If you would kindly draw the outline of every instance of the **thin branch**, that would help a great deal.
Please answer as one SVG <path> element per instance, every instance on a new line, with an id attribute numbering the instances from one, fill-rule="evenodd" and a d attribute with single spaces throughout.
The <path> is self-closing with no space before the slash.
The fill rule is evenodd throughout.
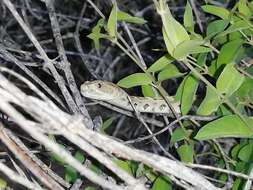
<path id="1" fill-rule="evenodd" d="M 189 167 L 193 168 L 197 168 L 207 170 L 215 171 L 228 174 L 231 175 L 242 178 L 249 180 L 253 180 L 253 176 L 251 176 L 241 173 L 229 170 L 224 169 L 211 166 L 205 165 L 196 164 L 188 163 L 189 164 L 184 164 L 187 165 Z"/>
<path id="2" fill-rule="evenodd" d="M 84 55 L 84 53 L 80 40 L 79 35 L 81 24 L 82 18 L 84 13 L 86 9 L 86 4 L 87 4 L 85 1 L 79 17 L 76 27 L 74 34 L 74 38 L 76 47 L 80 54 L 81 54 L 80 58 L 81 57 L 82 61 L 87 69 L 91 74 L 94 78 L 99 79 L 101 79 L 101 77 L 94 72 L 90 66 L 91 65 L 86 63 L 88 62 L 86 61 L 84 56 L 81 55 Z"/>
<path id="3" fill-rule="evenodd" d="M 4 164 L 1 161 L 0 163 L 0 171 L 4 173 L 9 178 L 13 181 L 18 183 L 28 188 L 29 189 L 38 190 L 42 190 L 42 188 L 40 188 L 37 184 L 30 181 L 26 178 L 18 174 L 14 171 L 12 170 Z"/>
<path id="4" fill-rule="evenodd" d="M 159 147 L 163 152 L 165 155 L 174 160 L 176 160 L 175 157 L 165 150 L 165 149 L 161 144 L 156 137 L 157 136 L 153 136 L 153 132 L 151 131 L 149 127 L 143 119 L 140 114 L 136 109 L 132 102 L 130 97 L 128 95 L 127 99 L 128 97 L 128 100 L 132 107 L 138 120 L 141 122 L 146 129 L 152 136 L 152 138 L 154 141 Z"/>
<path id="5" fill-rule="evenodd" d="M 45 0 L 46 5 L 49 13 L 49 17 L 51 22 L 51 25 L 53 32 L 57 49 L 60 56 L 61 61 L 61 65 L 67 80 L 69 88 L 70 88 L 75 99 L 75 101 L 79 109 L 84 116 L 84 118 L 87 118 L 88 123 L 89 121 L 88 127 L 93 127 L 93 122 L 92 124 L 91 118 L 84 104 L 83 103 L 80 93 L 80 92 L 77 87 L 73 74 L 71 71 L 70 66 L 70 64 L 67 58 L 62 39 L 59 25 L 54 8 L 53 1 L 51 0 Z"/>
<path id="6" fill-rule="evenodd" d="M 39 180 L 49 188 L 52 189 L 59 190 L 63 190 L 63 188 L 47 174 L 27 155 L 25 153 L 15 142 L 11 140 L 9 136 L 7 131 L 5 131 L 3 124 L 0 123 L 0 138 L 1 140 L 8 148 L 19 160 L 19 161 L 23 163 L 25 167 L 29 169 Z"/>
<path id="7" fill-rule="evenodd" d="M 184 120 L 185 119 L 190 119 L 206 121 L 210 121 L 217 118 L 218 117 L 206 117 L 198 116 L 184 115 L 186 116 L 182 116 L 172 122 L 168 125 L 166 126 L 161 130 L 151 135 L 150 135 L 143 137 L 142 137 L 132 140 L 127 141 L 124 143 L 129 144 L 139 142 L 150 139 L 151 138 L 160 134 L 161 134 L 166 131 L 173 127 L 174 125 L 180 121 Z"/>
<path id="8" fill-rule="evenodd" d="M 25 23 L 16 10 L 12 3 L 8 0 L 3 0 L 3 2 L 15 18 L 17 21 L 34 45 L 44 60 L 45 62 L 45 68 L 49 68 L 52 74 L 60 88 L 64 97 L 65 97 L 66 102 L 73 113 L 78 113 L 78 109 L 73 99 L 65 85 L 65 83 L 63 79 L 59 74 L 54 66 L 53 61 L 50 59 L 49 58 L 43 49 L 38 41 Z M 92 128 L 94 126 L 90 117 L 84 115 L 84 119 L 87 124 L 88 127 Z"/>
<path id="9" fill-rule="evenodd" d="M 14 63 L 29 76 L 39 85 L 52 97 L 63 107 L 65 107 L 63 103 L 57 95 L 42 81 L 32 72 L 23 64 L 15 57 L 10 53 L 8 52 L 4 46 L 0 43 L 0 56 L 4 58 L 8 61 L 10 61 Z"/>
<path id="10" fill-rule="evenodd" d="M 203 33 L 204 30 L 201 19 L 200 20 L 200 15 L 194 0 L 189 0 L 191 4 L 193 10 L 196 18 L 196 20 L 198 24 L 200 31 Z"/>

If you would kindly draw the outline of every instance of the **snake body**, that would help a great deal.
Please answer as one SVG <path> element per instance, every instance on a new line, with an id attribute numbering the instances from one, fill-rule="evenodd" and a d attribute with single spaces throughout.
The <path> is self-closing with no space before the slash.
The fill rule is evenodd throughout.
<path id="1" fill-rule="evenodd" d="M 122 89 L 116 85 L 110 82 L 98 80 L 94 81 L 87 81 L 81 85 L 81 94 L 85 97 L 96 100 L 99 100 L 110 104 L 129 111 L 134 111 L 133 106 L 134 106 L 137 111 L 140 112 L 148 113 L 163 114 L 167 114 L 171 115 L 171 111 L 164 99 L 158 99 L 147 97 L 130 96 Z M 176 113 L 180 114 L 180 108 L 179 103 L 175 101 L 172 97 L 168 97 L 168 99 L 171 103 L 172 106 L 176 112 Z M 131 101 L 131 103 L 130 104 L 129 97 Z"/>

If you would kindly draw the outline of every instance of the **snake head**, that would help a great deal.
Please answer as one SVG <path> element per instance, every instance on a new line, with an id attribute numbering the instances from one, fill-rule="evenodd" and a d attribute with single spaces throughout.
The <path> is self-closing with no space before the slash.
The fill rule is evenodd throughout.
<path id="1" fill-rule="evenodd" d="M 110 82 L 103 81 L 99 80 L 94 80 L 96 81 L 87 81 L 81 85 L 81 94 L 85 97 L 92 99 L 100 100 L 105 101 L 111 100 L 117 98 L 117 99 L 126 93 L 120 88 L 116 85 Z"/>

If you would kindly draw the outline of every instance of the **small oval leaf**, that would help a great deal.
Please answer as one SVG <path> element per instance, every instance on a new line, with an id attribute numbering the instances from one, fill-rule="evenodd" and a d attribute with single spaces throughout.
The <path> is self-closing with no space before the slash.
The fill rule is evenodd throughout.
<path id="1" fill-rule="evenodd" d="M 253 144 L 251 143 L 246 145 L 241 149 L 240 150 L 238 156 L 241 160 L 245 162 L 252 163 L 253 161 Z"/>
<path id="2" fill-rule="evenodd" d="M 206 95 L 204 99 L 200 105 L 197 111 L 197 114 L 200 115 L 209 115 L 211 114 L 218 109 L 218 108 L 222 102 L 218 96 L 211 88 L 207 87 L 207 90 Z"/>
<path id="3" fill-rule="evenodd" d="M 206 40 L 210 39 L 221 32 L 224 31 L 224 30 L 227 26 L 229 23 L 228 21 L 224 20 L 216 20 L 214 21 L 209 23 L 207 29 L 207 35 Z"/>
<path id="4" fill-rule="evenodd" d="M 188 130 L 186 135 L 185 131 L 181 128 L 176 128 L 173 132 L 171 136 L 170 143 L 171 144 L 173 144 L 184 139 L 187 139 L 190 135 L 192 131 Z"/>
<path id="5" fill-rule="evenodd" d="M 190 74 L 186 79 L 184 82 L 182 94 L 181 107 L 181 111 L 183 115 L 187 114 L 189 111 L 195 99 L 195 93 L 196 93 L 199 82 L 199 80 L 194 77 L 194 76 Z"/>
<path id="6" fill-rule="evenodd" d="M 239 0 L 238 5 L 238 9 L 240 13 L 246 17 L 250 17 L 252 14 L 252 10 L 249 10 L 251 9 L 247 6 L 248 2 L 247 0 Z"/>
<path id="7" fill-rule="evenodd" d="M 161 16 L 163 24 L 163 34 L 164 40 L 168 51 L 172 56 L 172 53 L 175 47 L 182 42 L 188 40 L 190 40 L 190 38 L 187 32 L 183 26 L 176 20 L 174 18 L 171 13 L 167 4 L 165 1 L 159 1 L 159 8 L 158 12 Z"/>
<path id="8" fill-rule="evenodd" d="M 105 20 L 103 19 L 99 19 L 96 25 L 96 27 L 95 25 L 92 29 L 92 33 L 91 33 L 88 35 L 86 36 L 89 38 L 92 40 L 93 40 L 94 44 L 96 49 L 99 49 L 100 43 L 99 44 L 100 38 L 108 38 L 108 36 L 99 32 L 101 31 L 101 28 L 105 26 Z"/>
<path id="9" fill-rule="evenodd" d="M 147 69 L 147 72 L 156 72 L 161 70 L 170 63 L 174 61 L 174 57 L 173 59 L 169 54 L 167 54 L 165 55 L 160 58 Z"/>
<path id="10" fill-rule="evenodd" d="M 130 165 L 129 162 L 122 160 L 118 159 L 114 159 L 114 162 L 122 169 L 131 175 L 133 175 L 133 173 Z"/>
<path id="11" fill-rule="evenodd" d="M 205 5 L 200 8 L 202 8 L 204 12 L 212 14 L 217 16 L 225 20 L 230 18 L 229 17 L 230 12 L 226 9 L 222 7 L 211 5 Z"/>
<path id="12" fill-rule="evenodd" d="M 214 121 L 210 122 L 201 128 L 195 137 L 195 139 L 200 140 L 205 140 L 217 138 L 228 137 L 253 138 L 253 119 L 249 118 L 250 117 L 245 117 L 246 121 L 250 124 L 251 129 L 236 115 L 228 115 L 230 116 L 225 116 L 221 118 Z"/>
<path id="13" fill-rule="evenodd" d="M 242 84 L 244 80 L 244 76 L 241 74 L 235 69 L 233 64 L 227 64 L 220 76 L 219 77 L 217 81 L 217 89 L 220 93 L 224 94 L 228 97 L 232 95 Z"/>
<path id="14" fill-rule="evenodd" d="M 167 176 L 159 176 L 155 181 L 153 184 L 152 188 L 150 189 L 153 190 L 172 190 L 171 182 L 170 181 Z"/>
<path id="15" fill-rule="evenodd" d="M 192 146 L 187 144 L 184 144 L 180 146 L 177 150 L 178 153 L 180 157 L 181 161 L 185 162 L 186 163 L 192 163 L 193 161 L 193 153 L 194 151 Z"/>
<path id="16" fill-rule="evenodd" d="M 114 117 L 110 117 L 110 118 L 103 122 L 101 129 L 102 127 L 102 131 L 106 131 L 109 127 L 111 127 L 112 124 L 115 119 Z"/>
<path id="17" fill-rule="evenodd" d="M 193 32 L 194 32 L 194 21 L 192 9 L 190 3 L 189 4 L 188 0 L 185 8 L 184 17 L 184 25 L 187 30 L 188 28 L 188 31 Z"/>
<path id="18" fill-rule="evenodd" d="M 121 87 L 126 88 L 130 88 L 135 86 L 146 85 L 151 84 L 152 82 L 151 78 L 146 74 L 144 73 L 137 73 L 130 75 L 120 80 L 117 84 Z"/>
<path id="19" fill-rule="evenodd" d="M 142 85 L 141 87 L 143 96 L 146 97 L 157 97 L 159 94 L 155 88 L 150 85 Z"/>
<path id="20" fill-rule="evenodd" d="M 223 32 L 218 35 L 218 37 L 220 36 L 224 36 L 231 33 L 238 31 L 240 31 L 246 29 L 251 28 L 250 22 L 249 24 L 247 21 L 243 20 L 238 20 L 240 21 L 236 21 Z"/>
<path id="21" fill-rule="evenodd" d="M 161 81 L 172 78 L 183 76 L 184 74 L 179 72 L 179 71 L 175 65 L 171 64 L 167 65 L 158 75 L 158 81 Z"/>
<path id="22" fill-rule="evenodd" d="M 241 47 L 243 43 L 243 40 L 239 39 L 238 40 L 234 40 L 227 43 L 228 44 L 223 45 L 218 56 L 217 63 L 217 67 L 219 67 L 223 64 L 228 64 L 234 61 L 236 57 L 237 56 L 239 51 L 238 51 Z"/>
<path id="23" fill-rule="evenodd" d="M 145 24 L 147 21 L 145 19 L 138 17 L 132 16 L 129 14 L 122 11 L 118 11 L 117 13 L 117 17 L 118 21 L 124 21 L 130 23 L 141 24 Z"/>
<path id="24" fill-rule="evenodd" d="M 110 37 L 114 38 L 116 37 L 117 27 L 117 4 L 115 3 L 114 2 L 113 7 L 110 14 L 107 25 L 107 30 Z"/>
<path id="25" fill-rule="evenodd" d="M 200 46 L 205 42 L 201 40 L 188 40 L 181 43 L 175 47 L 172 55 L 175 59 L 180 60 L 184 59 L 190 54 L 194 54 L 207 52 L 211 51 L 211 49 L 206 47 Z"/>

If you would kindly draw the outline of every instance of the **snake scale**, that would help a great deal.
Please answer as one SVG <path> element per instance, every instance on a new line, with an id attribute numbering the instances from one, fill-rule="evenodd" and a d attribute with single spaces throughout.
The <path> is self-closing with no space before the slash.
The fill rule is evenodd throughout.
<path id="1" fill-rule="evenodd" d="M 133 106 L 132 108 L 132 104 L 138 112 L 150 113 L 161 114 L 165 114 L 172 115 L 171 111 L 164 99 L 158 99 L 147 97 L 130 96 L 122 89 L 113 83 L 105 81 L 97 80 L 93 81 L 87 81 L 81 85 L 81 94 L 85 97 L 90 99 L 99 100 L 110 104 L 129 111 L 134 111 Z M 170 101 L 172 106 L 176 112 L 176 113 L 180 114 L 180 107 L 179 103 L 174 100 L 173 98 L 168 96 L 168 100 Z M 131 102 L 130 104 L 129 98 L 130 98 Z"/>

